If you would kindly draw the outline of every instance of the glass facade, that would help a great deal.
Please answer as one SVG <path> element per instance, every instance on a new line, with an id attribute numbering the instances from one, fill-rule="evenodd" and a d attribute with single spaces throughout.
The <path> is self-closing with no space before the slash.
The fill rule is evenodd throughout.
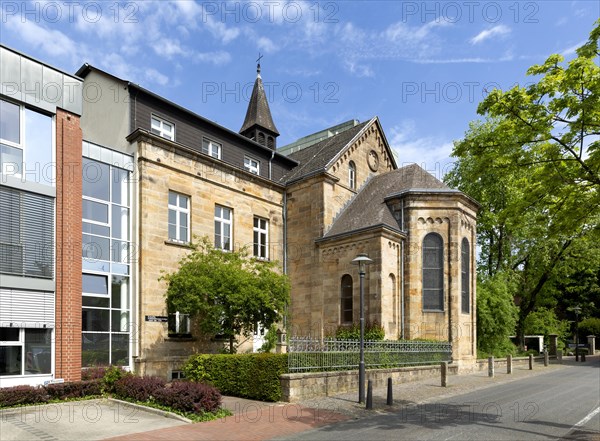
<path id="1" fill-rule="evenodd" d="M 130 171 L 119 167 L 84 157 L 82 169 L 83 181 L 82 266 L 83 270 L 82 279 L 82 367 L 114 365 L 129 366 L 131 326 L 130 320 L 131 306 L 131 285 L 130 281 L 131 269 L 131 230 Z"/>
<path id="2" fill-rule="evenodd" d="M 53 117 L 5 100 L 0 100 L 0 174 L 16 177 L 23 181 L 34 182 L 53 186 L 55 182 L 55 169 L 53 155 Z"/>
<path id="3" fill-rule="evenodd" d="M 55 183 L 53 116 L 34 110 L 16 102 L 0 99 L 0 209 L 0 295 L 3 299 L 0 304 L 4 318 L 0 324 L 0 376 L 3 380 L 11 381 L 10 377 L 45 375 L 52 375 L 53 330 L 54 324 L 54 292 L 49 288 L 37 291 L 15 288 L 26 282 L 33 285 L 50 287 L 55 277 L 54 257 L 55 243 L 55 200 L 53 187 Z M 37 187 L 30 186 L 29 183 L 43 184 Z"/>

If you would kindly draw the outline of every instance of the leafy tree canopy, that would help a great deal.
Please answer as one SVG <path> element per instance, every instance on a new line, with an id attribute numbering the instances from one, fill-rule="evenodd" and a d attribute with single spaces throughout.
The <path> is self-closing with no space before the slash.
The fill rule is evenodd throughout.
<path id="1" fill-rule="evenodd" d="M 544 64 L 532 66 L 527 73 L 536 80 L 528 86 L 516 86 L 507 91 L 494 90 L 479 104 L 478 111 L 486 119 L 472 123 L 464 138 L 455 143 L 453 155 L 457 160 L 446 181 L 478 200 L 483 205 L 478 220 L 478 244 L 480 248 L 479 274 L 491 279 L 501 272 L 516 283 L 512 292 L 519 307 L 517 334 L 523 339 L 526 317 L 540 306 L 555 307 L 562 303 L 556 299 L 568 290 L 572 297 L 571 302 L 577 303 L 583 300 L 595 309 L 600 303 L 597 299 L 581 299 L 597 292 L 598 280 L 598 244 L 600 220 L 600 69 L 598 65 L 600 29 L 600 19 L 595 24 L 588 41 L 577 50 L 577 56 L 566 64 L 562 55 L 551 55 Z"/>
<path id="2" fill-rule="evenodd" d="M 250 336 L 257 323 L 266 329 L 282 319 L 282 314 L 289 299 L 290 286 L 287 277 L 279 272 L 277 262 L 260 260 L 250 257 L 246 249 L 230 252 L 225 252 L 214 248 L 208 238 L 204 237 L 199 242 L 192 244 L 192 251 L 180 260 L 179 269 L 175 272 L 163 275 L 160 279 L 167 282 L 167 305 L 169 310 L 189 314 L 197 319 L 202 331 L 210 335 L 221 334 L 228 338 L 230 343 L 230 352 L 234 353 L 234 343 L 237 335 Z"/>

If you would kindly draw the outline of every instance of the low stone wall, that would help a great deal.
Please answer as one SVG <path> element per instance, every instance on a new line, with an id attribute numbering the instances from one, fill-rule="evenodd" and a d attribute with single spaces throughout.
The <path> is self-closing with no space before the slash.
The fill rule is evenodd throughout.
<path id="1" fill-rule="evenodd" d="M 292 402 L 354 391 L 358 391 L 358 370 L 347 371 L 304 373 L 283 374 L 281 378 L 282 394 L 282 401 Z M 388 369 L 366 370 L 366 380 L 372 380 L 374 388 L 387 386 L 387 379 L 391 376 L 393 383 L 402 383 L 420 380 L 426 378 L 436 377 L 441 378 L 441 365 L 434 365 Z M 458 366 L 450 364 L 448 368 L 448 375 L 456 375 L 458 371 Z"/>

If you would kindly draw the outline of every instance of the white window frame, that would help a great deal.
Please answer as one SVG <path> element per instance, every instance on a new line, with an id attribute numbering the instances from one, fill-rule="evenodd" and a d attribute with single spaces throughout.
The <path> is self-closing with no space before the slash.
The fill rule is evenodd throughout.
<path id="1" fill-rule="evenodd" d="M 26 169 L 28 149 L 26 148 L 27 144 L 26 133 L 27 129 L 26 124 L 26 107 L 20 103 L 9 100 L 10 99 L 0 98 L 3 101 L 16 106 L 19 108 L 19 143 L 1 138 L 0 139 L 0 144 L 3 144 L 8 147 L 17 149 L 21 151 L 21 157 L 22 163 L 20 164 L 18 173 L 13 172 L 9 173 L 5 168 L 6 164 L 1 165 L 3 168 L 0 173 L 4 175 L 12 175 L 19 178 L 23 178 L 23 174 L 31 171 Z M 41 114 L 49 117 L 51 121 L 51 158 L 54 163 L 56 160 L 56 153 L 55 144 L 56 134 L 55 115 L 48 115 L 33 108 L 29 108 L 29 111 Z M 55 173 L 56 167 L 52 167 L 52 175 L 50 178 L 53 186 L 54 185 L 56 177 Z"/>
<path id="2" fill-rule="evenodd" d="M 7 379 L 21 377 L 31 377 L 52 375 L 54 372 L 54 366 L 55 348 L 54 344 L 55 334 L 53 328 L 43 328 L 22 327 L 18 328 L 15 328 L 19 330 L 19 337 L 18 341 L 0 341 L 0 346 L 7 347 L 21 347 L 21 368 L 19 374 L 0 376 L 0 378 Z M 25 371 L 27 354 L 25 348 L 26 343 L 25 334 L 27 329 L 42 329 L 51 331 L 51 345 L 50 343 L 51 358 L 50 373 L 28 373 Z"/>
<path id="3" fill-rule="evenodd" d="M 254 158 L 248 156 L 244 156 L 244 169 L 249 172 L 256 175 L 260 175 L 260 161 Z"/>
<path id="4" fill-rule="evenodd" d="M 156 134 L 166 139 L 173 141 L 175 140 L 175 124 L 169 121 L 154 114 L 151 114 L 151 132 Z M 166 130 L 166 125 L 171 125 L 171 130 Z M 155 126 L 154 122 L 158 122 L 157 126 Z"/>
<path id="5" fill-rule="evenodd" d="M 348 168 L 348 183 L 350 188 L 354 190 L 355 188 L 356 190 L 356 166 L 354 162 L 350 161 Z"/>
<path id="6" fill-rule="evenodd" d="M 262 218 L 254 215 L 253 224 L 253 233 L 257 234 L 258 234 L 258 242 L 254 241 L 254 234 L 253 235 L 253 253 L 255 258 L 267 260 L 269 259 L 269 223 L 268 219 Z M 265 255 L 261 255 L 260 250 L 262 245 L 264 245 Z M 254 250 L 254 246 L 258 245 L 258 255 Z M 263 229 L 261 226 L 261 222 L 264 222 L 265 226 Z M 264 237 L 264 244 L 261 239 L 261 238 Z"/>
<path id="7" fill-rule="evenodd" d="M 168 211 L 174 211 L 176 215 L 175 218 L 176 238 L 168 237 L 168 240 L 172 242 L 183 243 L 189 243 L 190 239 L 190 232 L 191 228 L 190 217 L 190 205 L 191 201 L 189 196 L 170 190 L 169 191 L 169 201 L 171 193 L 176 196 L 176 201 L 177 205 L 173 205 L 168 201 Z M 187 219 L 187 234 L 185 238 L 181 238 L 181 230 L 180 214 L 184 214 Z M 182 207 L 180 202 L 183 198 L 187 201 L 186 208 Z M 168 228 L 167 229 L 167 235 L 169 235 Z"/>
<path id="8" fill-rule="evenodd" d="M 203 138 L 202 143 L 202 152 L 208 155 L 217 159 L 221 159 L 222 153 L 222 144 L 212 140 L 208 138 Z M 207 144 L 205 149 L 205 143 Z"/>
<path id="9" fill-rule="evenodd" d="M 233 247 L 233 211 L 231 208 L 216 204 L 215 207 L 215 213 L 214 217 L 215 225 L 215 239 L 216 241 L 217 232 L 220 237 L 220 243 L 215 245 L 215 247 L 224 251 L 232 251 Z M 226 242 L 224 239 L 225 237 L 223 233 L 223 225 L 229 225 L 229 245 L 226 249 L 224 245 Z M 226 219 L 223 215 L 223 213 L 226 209 L 229 213 L 229 219 Z M 217 217 L 216 209 L 221 208 L 221 215 Z M 217 231 L 217 222 L 219 225 L 219 231 Z"/>

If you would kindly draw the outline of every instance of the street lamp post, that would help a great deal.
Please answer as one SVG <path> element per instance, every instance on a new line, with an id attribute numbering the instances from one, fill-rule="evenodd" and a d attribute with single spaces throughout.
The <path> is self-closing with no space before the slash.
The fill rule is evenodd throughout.
<path id="1" fill-rule="evenodd" d="M 364 352 L 364 279 L 366 266 L 373 262 L 368 256 L 367 254 L 361 253 L 354 259 L 353 259 L 351 263 L 359 266 L 360 286 L 360 339 L 359 343 L 360 351 L 359 374 L 359 403 L 363 403 L 365 400 L 365 375 Z"/>
<path id="2" fill-rule="evenodd" d="M 580 306 L 576 306 L 571 309 L 575 312 L 576 317 L 575 326 L 575 351 L 576 359 L 577 363 L 579 361 L 578 340 L 578 316 L 581 311 L 581 307 Z"/>

